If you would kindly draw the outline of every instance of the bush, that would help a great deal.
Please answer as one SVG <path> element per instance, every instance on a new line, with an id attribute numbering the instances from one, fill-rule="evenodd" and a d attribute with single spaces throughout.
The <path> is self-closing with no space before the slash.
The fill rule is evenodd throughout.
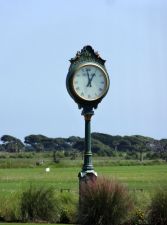
<path id="1" fill-rule="evenodd" d="M 145 214 L 143 210 L 136 208 L 132 213 L 130 216 L 130 219 L 123 225 L 148 225 L 148 224 L 145 218 Z"/>
<path id="2" fill-rule="evenodd" d="M 120 183 L 118 181 L 110 180 L 103 178 L 98 178 L 96 182 L 92 182 L 84 183 L 81 186 L 81 192 L 79 210 L 79 223 L 82 225 L 117 225 L 123 222 L 124 222 L 127 217 L 128 213 L 132 208 L 133 204 L 128 192 L 126 188 Z"/>
<path id="3" fill-rule="evenodd" d="M 150 204 L 151 200 L 151 196 L 149 191 L 145 191 L 141 189 L 142 190 L 138 189 L 137 190 L 133 190 L 131 191 L 131 195 L 133 199 L 134 204 L 136 209 L 140 209 L 138 210 L 142 209 L 142 211 L 147 211 L 148 208 Z"/>
<path id="4" fill-rule="evenodd" d="M 13 222 L 18 222 L 20 219 L 20 195 L 18 193 L 14 193 L 14 192 L 10 194 L 10 198 L 5 197 L 7 196 L 1 195 L 0 198 L 0 221 Z"/>
<path id="5" fill-rule="evenodd" d="M 21 217 L 22 221 L 26 222 L 29 221 L 35 221 L 35 222 L 39 221 L 56 222 L 59 218 L 58 209 L 55 198 L 53 188 L 40 187 L 31 185 L 27 190 L 22 193 L 21 200 Z"/>
<path id="6" fill-rule="evenodd" d="M 151 204 L 149 209 L 149 213 L 148 217 L 151 224 L 158 225 L 167 225 L 167 191 L 161 189 L 156 192 L 151 201 Z"/>
<path id="7" fill-rule="evenodd" d="M 60 223 L 74 224 L 76 223 L 76 219 L 78 198 L 76 198 L 76 193 L 75 195 L 71 193 L 61 193 L 58 197 L 59 206 L 60 218 Z"/>
<path id="8" fill-rule="evenodd" d="M 0 154 L 0 159 L 5 159 L 9 156 L 8 155 L 4 153 L 5 154 Z"/>

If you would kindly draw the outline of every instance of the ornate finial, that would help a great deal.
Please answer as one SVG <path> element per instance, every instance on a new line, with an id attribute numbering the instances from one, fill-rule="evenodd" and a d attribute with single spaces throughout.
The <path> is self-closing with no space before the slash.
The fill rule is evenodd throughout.
<path id="1" fill-rule="evenodd" d="M 105 60 L 104 60 L 100 57 L 99 53 L 94 51 L 94 49 L 89 45 L 85 46 L 84 46 L 82 50 L 77 52 L 76 56 L 69 61 L 73 64 L 81 63 L 83 61 L 91 62 L 93 61 L 102 65 L 103 66 L 104 66 Z"/>

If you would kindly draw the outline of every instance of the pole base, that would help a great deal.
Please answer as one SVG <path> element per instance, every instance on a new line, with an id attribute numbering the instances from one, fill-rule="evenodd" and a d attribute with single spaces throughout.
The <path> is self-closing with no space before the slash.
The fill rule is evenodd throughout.
<path id="1" fill-rule="evenodd" d="M 95 183 L 97 179 L 97 174 L 94 170 L 90 170 L 88 171 L 82 171 L 78 174 L 79 182 L 79 208 L 81 205 L 81 200 L 83 192 L 83 188 L 85 187 L 85 184 L 88 185 L 91 183 Z"/>
<path id="2" fill-rule="evenodd" d="M 80 184 L 84 182 L 87 183 L 90 181 L 93 182 L 95 182 L 97 178 L 97 174 L 94 170 L 91 170 L 87 171 L 82 171 L 78 174 L 79 180 L 79 182 Z"/>

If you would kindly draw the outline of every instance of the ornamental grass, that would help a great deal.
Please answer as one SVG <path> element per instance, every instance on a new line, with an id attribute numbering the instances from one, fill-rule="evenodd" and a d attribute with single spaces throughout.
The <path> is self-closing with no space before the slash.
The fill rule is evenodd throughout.
<path id="1" fill-rule="evenodd" d="M 132 210 L 133 206 L 132 200 L 126 187 L 118 181 L 114 180 L 110 180 L 105 178 L 99 178 L 94 182 L 88 182 L 81 185 L 80 193 L 79 216 L 79 224 L 84 225 L 118 225 L 124 222 L 128 216 L 129 212 Z"/>

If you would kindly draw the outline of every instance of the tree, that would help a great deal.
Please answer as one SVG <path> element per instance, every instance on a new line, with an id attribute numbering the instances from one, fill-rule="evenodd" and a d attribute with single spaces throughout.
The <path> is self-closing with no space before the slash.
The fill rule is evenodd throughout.
<path id="1" fill-rule="evenodd" d="M 1 144 L 0 145 L 0 151 L 5 151 L 5 147 Z"/>
<path id="2" fill-rule="evenodd" d="M 164 151 L 167 151 L 167 139 L 162 139 L 159 141 L 161 145 L 162 146 Z"/>
<path id="3" fill-rule="evenodd" d="M 133 142 L 135 150 L 139 152 L 140 156 L 139 155 L 139 159 L 142 163 L 143 159 L 143 153 L 147 151 L 147 145 L 150 140 L 149 138 L 138 135 L 131 136 L 133 137 L 133 141 L 135 142 Z"/>
<path id="4" fill-rule="evenodd" d="M 1 140 L 3 143 L 2 147 L 3 146 L 5 150 L 5 151 L 10 152 L 19 152 L 23 150 L 24 149 L 24 145 L 21 140 L 9 135 L 3 135 L 1 138 Z"/>
<path id="5" fill-rule="evenodd" d="M 115 152 L 117 152 L 118 148 L 118 147 L 120 143 L 120 142 L 116 140 L 112 142 L 114 143 L 113 144 Z"/>
<path id="6" fill-rule="evenodd" d="M 73 145 L 73 148 L 77 149 L 82 152 L 83 152 L 85 147 L 85 143 L 83 139 L 78 141 Z"/>
<path id="7" fill-rule="evenodd" d="M 25 141 L 24 142 L 32 147 L 32 149 L 36 150 L 37 151 L 42 151 L 44 150 L 44 146 L 43 144 L 44 140 L 45 140 L 49 139 L 45 136 L 41 135 L 30 135 L 25 137 Z"/>

